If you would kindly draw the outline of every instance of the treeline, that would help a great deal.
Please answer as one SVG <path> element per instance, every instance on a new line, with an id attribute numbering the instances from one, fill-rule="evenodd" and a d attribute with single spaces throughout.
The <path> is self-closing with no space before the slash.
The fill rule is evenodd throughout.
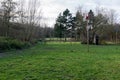
<path id="1" fill-rule="evenodd" d="M 21 46 L 22 47 L 26 45 L 21 45 L 22 43 L 27 44 L 25 43 L 31 44 L 35 44 L 37 40 L 42 40 L 46 37 L 50 37 L 51 35 L 49 34 L 50 30 L 52 31 L 53 29 L 45 25 L 41 24 L 42 15 L 41 14 L 41 10 L 40 1 L 38 0 L 27 0 L 29 1 L 23 0 L 16 0 L 18 1 L 10 0 L 2 0 L 0 4 L 0 50 L 6 49 L 10 49 L 12 47 L 16 46 L 16 48 Z M 4 48 L 3 46 L 4 44 Z"/>
<path id="2" fill-rule="evenodd" d="M 96 35 L 98 39 L 99 36 L 99 42 L 102 44 L 104 44 L 109 41 L 112 42 L 120 43 L 119 42 L 120 38 L 119 34 L 120 36 L 120 24 L 116 23 L 117 19 L 117 16 L 114 10 L 109 10 L 101 8 L 96 8 L 96 11 L 89 10 L 92 11 L 92 26 L 90 26 L 89 33 L 89 43 L 94 44 L 95 42 Z M 54 31 L 55 37 L 62 38 L 64 38 L 66 42 L 66 38 L 71 38 L 73 40 L 77 41 L 81 41 L 83 43 L 87 43 L 87 32 L 86 28 L 88 23 L 87 24 L 86 18 L 87 14 L 88 16 L 90 12 L 87 12 L 86 14 L 85 10 L 81 9 L 83 8 L 81 6 L 76 13 L 76 14 L 74 17 L 72 14 L 70 11 L 70 10 L 67 9 L 63 12 L 59 14 L 56 20 L 56 23 L 54 27 Z"/>

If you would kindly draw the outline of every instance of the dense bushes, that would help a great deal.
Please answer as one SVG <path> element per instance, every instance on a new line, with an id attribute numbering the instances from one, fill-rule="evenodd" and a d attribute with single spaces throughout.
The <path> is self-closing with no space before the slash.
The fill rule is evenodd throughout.
<path id="1" fill-rule="evenodd" d="M 22 49 L 30 46 L 30 43 L 26 42 L 23 42 L 19 40 L 10 38 L 0 37 L 0 52 L 5 50 L 18 49 Z"/>

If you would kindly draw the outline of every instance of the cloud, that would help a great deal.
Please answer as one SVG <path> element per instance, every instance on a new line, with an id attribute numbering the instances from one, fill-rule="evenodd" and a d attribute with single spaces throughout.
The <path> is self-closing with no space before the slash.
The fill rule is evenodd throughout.
<path id="1" fill-rule="evenodd" d="M 50 26 L 53 26 L 55 22 L 55 20 L 59 14 L 61 12 L 62 12 L 67 8 L 73 13 L 77 12 L 76 11 L 76 9 L 79 5 L 83 6 L 88 12 L 91 8 L 92 9 L 94 10 L 97 6 L 106 8 L 111 9 L 113 9 L 117 11 L 118 14 L 120 10 L 119 6 L 120 8 L 119 2 L 120 4 L 120 1 L 118 0 L 41 0 L 42 12 L 43 12 L 44 22 L 48 22 L 46 23 Z"/>
<path id="2" fill-rule="evenodd" d="M 70 0 L 72 1 L 68 0 L 64 1 L 66 0 L 41 0 L 42 9 L 43 15 L 44 18 L 48 25 L 53 26 L 55 22 L 55 20 L 59 14 L 59 13 L 63 12 L 66 8 L 70 9 L 71 12 L 74 12 L 76 7 L 79 5 L 74 1 Z M 80 0 L 75 0 L 78 1 Z"/>

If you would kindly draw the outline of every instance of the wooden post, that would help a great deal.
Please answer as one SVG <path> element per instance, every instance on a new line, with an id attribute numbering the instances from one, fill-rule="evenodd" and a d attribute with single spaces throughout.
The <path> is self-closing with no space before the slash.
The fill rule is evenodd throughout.
<path id="1" fill-rule="evenodd" d="M 117 36 L 118 34 L 116 30 L 116 45 L 118 43 L 117 40 L 118 40 Z"/>
<path id="2" fill-rule="evenodd" d="M 88 46 L 87 50 L 89 53 L 89 31 L 87 31 L 87 46 Z"/>

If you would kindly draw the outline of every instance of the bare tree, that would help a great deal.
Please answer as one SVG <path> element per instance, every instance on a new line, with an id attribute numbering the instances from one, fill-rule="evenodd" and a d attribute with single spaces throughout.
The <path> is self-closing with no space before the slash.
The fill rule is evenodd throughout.
<path id="1" fill-rule="evenodd" d="M 20 0 L 19 4 L 20 2 L 19 9 L 21 11 L 18 12 L 19 14 L 18 22 L 25 25 L 24 26 L 25 29 L 23 33 L 24 33 L 24 40 L 27 41 L 31 41 L 32 40 L 32 36 L 33 38 L 36 34 L 36 31 L 38 31 L 37 28 L 38 30 L 38 26 L 40 26 L 41 18 L 41 10 L 40 1 L 38 0 L 30 0 L 25 2 L 25 0 Z"/>
<path id="2" fill-rule="evenodd" d="M 28 5 L 28 6 L 25 11 L 26 11 L 27 18 L 26 19 L 28 26 L 27 28 L 26 26 L 26 31 L 27 35 L 26 36 L 26 40 L 30 41 L 34 35 L 35 31 L 35 28 L 37 27 L 34 27 L 40 24 L 41 16 L 41 8 L 39 0 L 29 0 Z"/>
<path id="3" fill-rule="evenodd" d="M 116 23 L 117 15 L 115 10 L 111 9 L 109 12 L 108 17 L 109 15 L 109 22 L 110 26 L 109 26 L 111 29 L 112 30 L 108 32 L 111 34 L 109 34 L 111 37 L 111 41 L 116 41 L 115 38 L 117 37 L 117 33 L 118 29 L 117 31 L 118 28 L 116 28 L 115 23 Z"/>
<path id="4" fill-rule="evenodd" d="M 112 25 L 115 24 L 116 18 L 117 20 L 117 15 L 115 10 L 111 9 L 111 11 L 110 9 L 108 15 L 109 19 L 109 23 Z"/>
<path id="5" fill-rule="evenodd" d="M 9 35 L 10 23 L 11 20 L 14 16 L 15 11 L 16 7 L 16 2 L 15 2 L 12 0 L 5 0 L 0 4 L 2 4 L 2 8 L 4 13 L 3 16 L 4 27 L 6 27 L 6 37 L 10 36 Z"/>

